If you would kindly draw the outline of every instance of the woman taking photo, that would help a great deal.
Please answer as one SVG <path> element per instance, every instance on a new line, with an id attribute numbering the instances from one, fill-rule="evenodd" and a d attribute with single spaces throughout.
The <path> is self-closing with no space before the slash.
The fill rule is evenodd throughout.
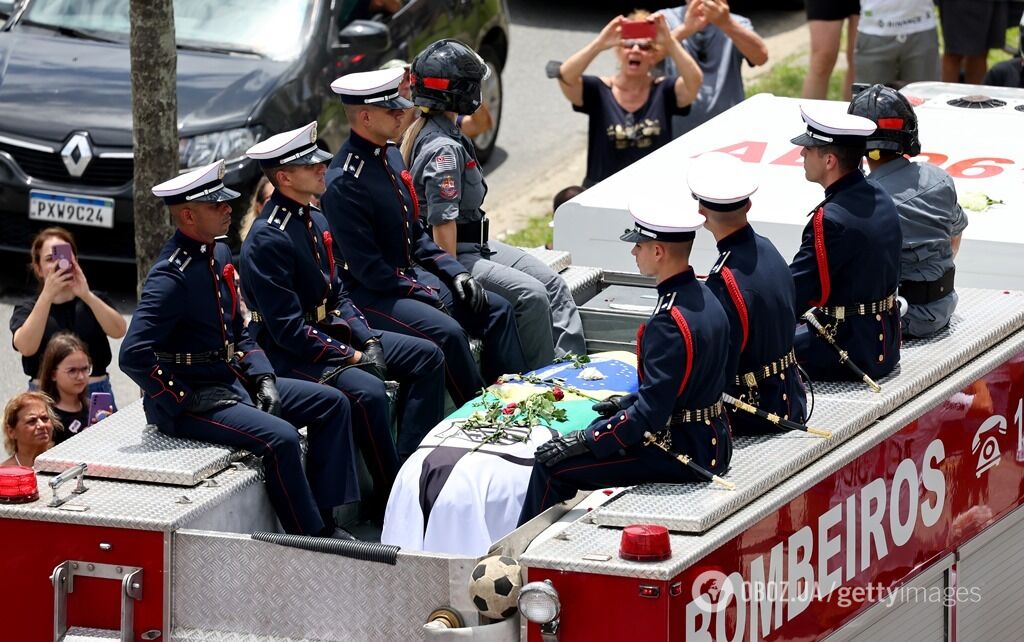
<path id="1" fill-rule="evenodd" d="M 53 432 L 57 421 L 51 406 L 51 400 L 39 391 L 19 393 L 7 403 L 4 413 L 4 446 L 11 457 L 3 462 L 0 466 L 19 466 L 32 467 L 37 456 L 53 446 Z"/>
<path id="2" fill-rule="evenodd" d="M 422 114 L 407 131 L 401 145 L 402 154 L 410 170 L 418 203 L 439 247 L 458 259 L 487 290 L 513 303 L 521 342 L 530 369 L 536 369 L 567 353 L 586 354 L 581 320 L 570 292 L 562 279 L 542 262 L 518 249 L 489 238 L 487 217 L 481 208 L 487 188 L 473 142 L 457 125 L 458 117 L 476 113 L 481 104 L 481 82 L 491 73 L 485 62 L 469 47 L 455 40 L 442 40 L 429 45 L 414 61 L 412 67 L 412 99 Z"/>
<path id="3" fill-rule="evenodd" d="M 589 115 L 587 169 L 583 187 L 589 187 L 617 172 L 672 140 L 672 115 L 686 115 L 701 86 L 703 75 L 697 63 L 672 36 L 663 15 L 650 16 L 647 11 L 634 11 L 627 19 L 619 15 L 606 25 L 596 39 L 561 64 L 559 71 L 559 86 L 576 111 Z M 619 64 L 618 72 L 609 78 L 583 74 L 599 53 L 614 48 Z M 679 77 L 654 77 L 651 71 L 668 54 L 679 71 Z"/>
<path id="4" fill-rule="evenodd" d="M 30 378 L 30 389 L 38 387 L 39 383 L 35 378 L 39 371 L 41 357 L 51 337 L 62 330 L 73 332 L 86 344 L 93 359 L 93 371 L 89 379 L 88 392 L 112 392 L 107 369 L 112 359 L 109 338 L 120 338 L 125 335 L 127 325 L 124 319 L 113 307 L 111 302 L 104 294 L 92 291 L 78 262 L 76 244 L 71 233 L 61 227 L 50 227 L 38 233 L 31 246 L 31 266 L 39 285 L 39 292 L 33 300 L 15 306 L 10 325 L 15 349 L 21 354 L 24 373 Z"/>
<path id="5" fill-rule="evenodd" d="M 89 413 L 87 389 L 92 366 L 85 344 L 74 335 L 68 332 L 61 332 L 51 338 L 43 357 L 38 377 L 40 384 L 40 390 L 54 400 L 53 408 L 61 426 L 54 434 L 54 443 L 60 443 L 89 426 Z"/>

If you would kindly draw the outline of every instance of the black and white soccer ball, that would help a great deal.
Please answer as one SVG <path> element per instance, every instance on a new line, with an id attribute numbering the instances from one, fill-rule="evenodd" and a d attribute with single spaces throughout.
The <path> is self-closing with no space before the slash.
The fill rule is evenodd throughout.
<path id="1" fill-rule="evenodd" d="M 517 601 L 522 584 L 521 567 L 517 561 L 512 558 L 504 556 L 490 556 L 480 561 L 473 570 L 469 586 L 470 595 L 475 605 L 482 615 L 490 619 L 501 620 L 513 615 L 517 609 Z"/>

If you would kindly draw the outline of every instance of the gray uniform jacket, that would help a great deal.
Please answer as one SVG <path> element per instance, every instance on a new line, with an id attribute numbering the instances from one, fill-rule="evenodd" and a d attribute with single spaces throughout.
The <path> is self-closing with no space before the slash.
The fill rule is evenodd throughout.
<path id="1" fill-rule="evenodd" d="M 952 178 L 940 168 L 925 162 L 911 162 L 901 156 L 881 166 L 870 174 L 870 178 L 880 184 L 893 198 L 899 214 L 903 238 L 901 257 L 901 280 L 906 281 L 935 281 L 955 265 L 950 239 L 961 234 L 968 224 L 967 218 L 957 201 L 956 189 Z M 911 305 L 902 319 L 903 331 L 917 337 L 926 336 L 946 326 L 956 306 L 959 297 L 952 291 L 948 296 L 924 305 Z"/>
<path id="2" fill-rule="evenodd" d="M 485 214 L 481 208 L 487 189 L 472 143 L 464 139 L 464 135 L 456 124 L 442 114 L 424 116 L 427 121 L 417 138 L 411 160 L 411 173 L 414 178 L 416 190 L 428 224 L 435 225 L 454 220 L 458 223 L 469 223 L 481 220 Z"/>

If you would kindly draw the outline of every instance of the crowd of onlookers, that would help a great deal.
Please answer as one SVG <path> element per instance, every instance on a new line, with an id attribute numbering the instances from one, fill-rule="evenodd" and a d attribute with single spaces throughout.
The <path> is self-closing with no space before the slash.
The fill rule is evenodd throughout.
<path id="1" fill-rule="evenodd" d="M 581 187 L 573 187 L 556 195 L 554 209 L 573 196 L 744 100 L 743 63 L 756 67 L 768 61 L 769 50 L 748 19 L 730 11 L 728 0 L 692 0 L 685 5 L 652 13 L 640 10 L 612 19 L 595 39 L 560 65 L 557 75 L 560 88 L 574 110 L 589 115 L 587 170 Z M 825 99 L 846 28 L 844 98 L 849 101 L 854 84 L 882 84 L 898 88 L 910 82 L 931 81 L 1022 87 L 1024 39 L 1015 58 L 987 68 L 988 51 L 1005 47 L 1007 30 L 1022 21 L 1024 0 L 806 0 L 810 53 L 802 91 L 804 98 Z M 584 73 L 591 62 L 604 50 L 614 50 L 619 64 L 615 76 L 599 77 Z M 654 26 L 648 37 L 631 37 L 641 21 Z"/>

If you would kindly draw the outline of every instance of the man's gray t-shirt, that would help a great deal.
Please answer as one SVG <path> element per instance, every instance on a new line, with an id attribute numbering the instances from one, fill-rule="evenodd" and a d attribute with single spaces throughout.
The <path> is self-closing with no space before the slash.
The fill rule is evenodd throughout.
<path id="1" fill-rule="evenodd" d="M 744 100 L 745 96 L 741 71 L 744 58 L 729 37 L 716 26 L 711 24 L 682 42 L 683 48 L 696 60 L 704 75 L 704 80 L 696 98 L 692 104 L 689 116 L 674 116 L 672 126 L 674 138 L 680 136 Z M 663 10 L 669 28 L 673 29 L 684 22 L 686 5 Z M 665 75 L 675 76 L 679 73 L 670 57 L 665 59 Z M 752 22 L 742 16 L 732 13 L 732 18 L 742 27 L 753 30 Z"/>

